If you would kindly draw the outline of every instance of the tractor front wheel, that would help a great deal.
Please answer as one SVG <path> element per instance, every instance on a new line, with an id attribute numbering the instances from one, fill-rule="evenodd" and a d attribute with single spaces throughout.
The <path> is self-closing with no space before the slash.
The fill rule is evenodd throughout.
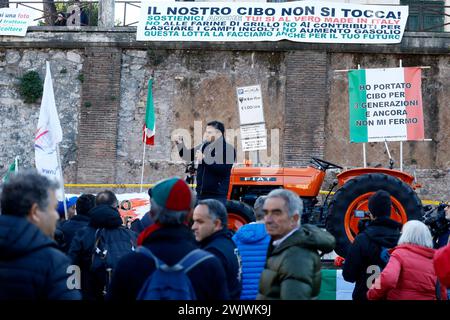
<path id="1" fill-rule="evenodd" d="M 359 176 L 347 181 L 335 194 L 329 208 L 329 212 L 327 218 L 327 229 L 336 239 L 336 245 L 335 252 L 345 258 L 348 248 L 358 233 L 358 223 L 360 218 L 355 216 L 355 211 L 363 211 L 368 212 L 368 200 L 370 196 L 378 190 L 382 189 L 390 193 L 392 204 L 390 218 L 403 224 L 410 220 L 418 220 L 422 218 L 423 214 L 423 210 L 421 202 L 414 190 L 407 184 L 395 177 L 379 173 L 372 173 Z"/>
<path id="2" fill-rule="evenodd" d="M 255 221 L 255 217 L 252 208 L 248 205 L 242 202 L 234 200 L 228 200 L 226 204 L 226 208 L 228 213 L 228 228 L 234 232 L 238 230 L 242 225 Z"/>

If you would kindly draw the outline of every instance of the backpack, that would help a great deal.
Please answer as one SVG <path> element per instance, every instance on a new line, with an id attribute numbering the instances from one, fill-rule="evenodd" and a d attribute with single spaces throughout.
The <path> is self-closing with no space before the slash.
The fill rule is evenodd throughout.
<path id="1" fill-rule="evenodd" d="M 103 229 L 97 229 L 95 233 L 95 240 L 93 250 L 91 257 L 91 263 L 89 271 L 93 282 L 93 285 L 98 288 L 102 288 L 102 295 L 105 296 L 109 289 L 113 271 L 121 257 L 135 249 L 133 241 L 130 236 L 129 244 L 124 245 L 124 242 L 120 241 L 115 241 L 110 235 L 110 234 Z"/>
<path id="2" fill-rule="evenodd" d="M 201 249 L 196 249 L 192 251 L 185 256 L 178 262 L 172 266 L 169 266 L 159 259 L 146 247 L 140 246 L 136 251 L 154 260 L 155 264 L 155 271 L 147 278 L 138 295 L 137 296 L 137 300 L 196 300 L 196 295 L 191 282 L 187 274 L 191 269 L 205 260 L 213 257 L 213 255 Z"/>

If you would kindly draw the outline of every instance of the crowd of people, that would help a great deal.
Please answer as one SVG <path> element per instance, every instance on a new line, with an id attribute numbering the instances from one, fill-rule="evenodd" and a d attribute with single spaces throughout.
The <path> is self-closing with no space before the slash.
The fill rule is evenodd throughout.
<path id="1" fill-rule="evenodd" d="M 33 171 L 25 171 L 14 176 L 2 186 L 0 224 L 0 299 L 30 299 L 35 300 L 58 299 L 113 300 L 128 301 L 144 299 L 252 300 L 257 299 L 317 299 L 321 284 L 321 265 L 320 254 L 334 250 L 335 240 L 331 234 L 311 225 L 301 225 L 302 200 L 289 190 L 277 189 L 257 199 L 254 207 L 256 222 L 244 225 L 233 235 L 227 228 L 227 213 L 223 204 L 217 199 L 198 200 L 185 181 L 175 177 L 160 181 L 151 190 L 149 218 L 150 222 L 139 234 L 124 225 L 118 210 L 119 203 L 114 193 L 106 190 L 95 195 L 84 194 L 77 198 L 75 205 L 68 204 L 76 213 L 69 219 L 59 223 L 58 204 L 56 197 L 57 184 Z M 450 284 L 450 245 L 435 252 L 431 235 L 426 225 L 419 221 L 409 221 L 403 226 L 389 219 L 390 195 L 381 189 L 369 198 L 369 208 L 372 219 L 358 235 L 350 248 L 343 265 L 343 276 L 347 281 L 356 282 L 353 298 L 357 300 L 405 300 L 413 299 L 426 300 L 447 299 L 446 289 Z M 372 266 L 379 266 L 380 274 L 370 283 L 367 269 Z M 73 266 L 79 267 L 80 273 L 71 273 Z"/>
<path id="2" fill-rule="evenodd" d="M 2 185 L 0 201 L 0 300 L 90 300 L 94 301 L 175 300 L 310 300 L 319 298 L 321 283 L 321 255 L 334 251 L 336 240 L 331 234 L 313 225 L 302 224 L 303 202 L 298 195 L 287 189 L 276 189 L 257 199 L 254 205 L 255 222 L 244 225 L 234 233 L 228 229 L 228 214 L 225 206 L 231 168 L 236 156 L 234 148 L 225 142 L 223 124 L 217 121 L 208 122 L 203 144 L 188 150 L 181 139 L 177 139 L 180 155 L 198 163 L 196 192 L 191 189 L 184 179 L 174 177 L 162 180 L 149 189 L 150 209 L 143 217 L 129 224 L 122 220 L 116 195 L 110 189 L 95 194 L 83 194 L 58 204 L 56 193 L 59 185 L 33 170 L 26 170 L 15 175 Z M 412 220 L 403 225 L 390 219 L 392 203 L 390 193 L 379 190 L 369 197 L 369 219 L 359 226 L 359 233 L 349 248 L 345 260 L 341 258 L 344 280 L 355 283 L 353 300 L 447 300 L 450 283 L 450 247 L 448 235 L 444 246 L 436 251 L 429 228 L 421 221 Z M 450 221 L 450 210 L 447 206 L 446 217 Z"/>

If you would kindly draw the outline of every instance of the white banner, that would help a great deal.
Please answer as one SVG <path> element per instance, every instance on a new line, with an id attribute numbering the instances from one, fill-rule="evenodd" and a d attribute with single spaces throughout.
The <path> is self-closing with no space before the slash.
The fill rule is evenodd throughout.
<path id="1" fill-rule="evenodd" d="M 55 101 L 49 62 L 47 60 L 46 65 L 46 75 L 44 83 L 43 97 L 42 98 L 37 130 L 35 137 L 35 164 L 38 171 L 42 174 L 54 180 L 58 181 L 61 185 L 61 189 L 58 193 L 58 199 L 63 199 L 62 188 L 61 174 L 58 161 L 57 144 L 62 141 L 62 130 L 58 116 Z"/>
<path id="2" fill-rule="evenodd" d="M 266 137 L 267 135 L 265 125 L 264 123 L 260 123 L 262 124 L 258 124 L 252 125 L 254 124 L 248 125 L 244 125 L 240 127 L 241 139 L 247 139 L 259 137 Z"/>
<path id="3" fill-rule="evenodd" d="M 237 89 L 237 94 L 238 106 L 240 117 L 240 124 L 242 125 L 260 123 L 265 123 L 264 118 L 262 97 L 260 85 L 253 85 L 255 86 L 239 87 Z"/>
<path id="4" fill-rule="evenodd" d="M 19 36 L 23 37 L 26 35 L 27 29 L 33 22 L 34 17 L 35 13 L 29 9 L 25 8 L 0 8 L 0 36 L 4 35 L 13 36 Z"/>
<path id="5" fill-rule="evenodd" d="M 402 38 L 408 17 L 408 6 L 380 5 L 369 5 L 315 1 L 311 0 L 280 3 L 262 3 L 240 2 L 236 3 L 222 2 L 186 2 L 152 1 L 142 1 L 140 18 L 137 29 L 137 41 L 271 41 L 288 40 L 298 42 L 329 43 L 368 43 L 372 44 L 389 43 L 400 43 Z"/>
<path id="6" fill-rule="evenodd" d="M 241 138 L 242 148 L 243 152 L 248 151 L 252 151 L 263 150 L 267 149 L 267 141 L 266 137 L 261 137 L 263 138 L 242 139 Z"/>

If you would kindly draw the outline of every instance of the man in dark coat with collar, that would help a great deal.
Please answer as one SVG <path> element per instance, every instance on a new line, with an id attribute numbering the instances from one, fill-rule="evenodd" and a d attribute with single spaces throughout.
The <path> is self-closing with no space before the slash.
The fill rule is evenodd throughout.
<path id="1" fill-rule="evenodd" d="M 159 182 L 152 188 L 151 197 L 151 212 L 152 219 L 155 223 L 148 227 L 139 235 L 138 244 L 149 250 L 160 260 L 171 267 L 198 247 L 192 234 L 187 225 L 195 201 L 195 197 L 184 180 L 177 178 L 171 178 Z M 136 300 L 147 278 L 152 275 L 155 270 L 155 260 L 138 251 L 127 255 L 121 259 L 113 275 L 109 300 L 126 301 L 132 301 Z M 229 299 L 225 273 L 218 259 L 211 254 L 209 257 L 194 266 L 186 273 L 191 282 L 197 300 L 224 300 Z"/>
<path id="2" fill-rule="evenodd" d="M 354 300 L 367 300 L 367 292 L 373 283 L 367 283 L 369 278 L 374 275 L 374 267 L 379 268 L 380 271 L 386 266 L 387 260 L 383 258 L 382 251 L 395 247 L 400 236 L 401 224 L 389 218 L 391 211 L 391 202 L 390 195 L 387 191 L 379 190 L 369 198 L 368 206 L 371 220 L 361 233 L 358 234 L 349 249 L 343 267 L 343 278 L 349 282 L 355 282 L 355 287 L 352 296 Z"/>
<path id="3" fill-rule="evenodd" d="M 121 257 L 136 249 L 136 234 L 124 226 L 118 210 L 118 201 L 113 192 L 107 190 L 99 193 L 96 197 L 96 206 L 90 210 L 91 218 L 88 226 L 78 231 L 75 236 L 70 247 L 69 254 L 74 264 L 80 266 L 82 274 L 82 287 L 83 299 L 88 300 L 103 300 L 108 291 L 112 273 Z M 96 258 L 96 254 L 101 254 L 105 252 L 106 269 L 111 269 L 110 271 L 104 270 L 95 271 L 92 267 L 92 263 Z"/>
<path id="4" fill-rule="evenodd" d="M 232 235 L 227 228 L 227 212 L 225 206 L 217 200 L 213 199 L 206 199 L 198 202 L 193 214 L 193 223 L 192 228 L 196 239 L 199 243 L 201 248 L 215 255 L 221 262 L 226 274 L 228 288 L 231 300 L 238 300 L 242 289 L 241 280 L 241 275 L 242 271 L 240 262 L 240 258 L 238 250 L 232 239 Z"/>
<path id="5" fill-rule="evenodd" d="M 198 167 L 196 177 L 196 190 L 198 200 L 207 199 L 216 199 L 226 205 L 226 199 L 229 187 L 232 166 L 236 159 L 236 152 L 233 146 L 227 143 L 224 136 L 225 132 L 224 124 L 218 121 L 212 121 L 207 124 L 204 136 L 204 140 L 202 144 L 191 149 L 187 149 L 183 142 L 182 138 L 178 137 L 176 141 L 178 148 L 180 157 L 187 161 L 195 161 Z"/>
<path id="6" fill-rule="evenodd" d="M 55 231 L 58 214 L 56 210 L 57 201 L 55 192 L 59 185 L 34 171 L 25 171 L 14 176 L 3 185 L 1 197 L 0 236 L 0 300 L 68 300 L 81 299 L 80 292 L 76 289 L 77 285 L 68 280 L 71 275 L 69 267 L 70 259 L 58 249 L 56 244 L 52 239 Z"/>

